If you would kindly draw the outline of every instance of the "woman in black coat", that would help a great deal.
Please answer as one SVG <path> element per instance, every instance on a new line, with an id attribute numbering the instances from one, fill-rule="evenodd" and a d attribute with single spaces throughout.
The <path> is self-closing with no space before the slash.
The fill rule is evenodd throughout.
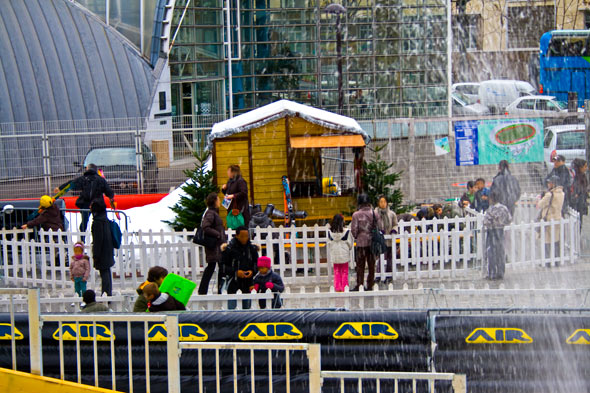
<path id="1" fill-rule="evenodd" d="M 582 220 L 583 216 L 588 214 L 588 194 L 589 188 L 588 181 L 586 174 L 588 167 L 587 161 L 577 158 L 572 161 L 572 167 L 574 170 L 573 190 L 570 201 L 571 207 L 575 209 L 580 215 L 580 230 L 582 227 Z"/>
<path id="2" fill-rule="evenodd" d="M 250 216 L 247 181 L 241 176 L 241 171 L 239 165 L 231 165 L 228 169 L 228 182 L 222 186 L 222 191 L 224 194 L 226 199 L 230 199 L 231 203 L 227 211 L 229 212 L 234 209 L 240 210 L 244 218 L 244 226 L 248 227 Z"/>
<path id="3" fill-rule="evenodd" d="M 96 199 L 91 205 L 91 212 L 93 216 L 92 229 L 91 227 L 92 237 L 92 249 L 93 265 L 100 273 L 102 285 L 101 288 L 101 294 L 105 292 L 108 296 L 112 296 L 112 279 L 111 268 L 114 264 L 114 248 L 110 225 L 106 212 L 106 205 L 102 199 Z"/>
<path id="4" fill-rule="evenodd" d="M 209 283 L 217 265 L 221 262 L 221 245 L 226 242 L 226 237 L 224 225 L 219 213 L 220 202 L 217 193 L 214 192 L 209 194 L 206 200 L 207 209 L 203 216 L 201 226 L 206 237 L 210 237 L 216 239 L 215 247 L 211 248 L 205 247 L 205 253 L 207 265 L 204 271 L 198 290 L 198 294 L 202 295 L 206 295 L 208 291 Z M 222 275 L 221 266 L 218 272 L 218 289 L 221 288 Z"/>

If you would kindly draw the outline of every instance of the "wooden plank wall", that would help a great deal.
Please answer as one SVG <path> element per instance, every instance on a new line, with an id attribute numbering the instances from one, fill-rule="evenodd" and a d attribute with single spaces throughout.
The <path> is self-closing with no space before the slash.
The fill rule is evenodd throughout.
<path id="1" fill-rule="evenodd" d="M 288 136 L 303 136 L 339 134 L 339 132 L 327 129 L 308 122 L 298 117 L 291 117 L 277 120 L 262 127 L 221 139 L 215 141 L 215 163 L 217 183 L 220 187 L 227 182 L 227 166 L 234 164 L 240 165 L 242 174 L 248 185 L 250 204 L 261 204 L 262 209 L 269 203 L 273 203 L 278 210 L 284 210 L 284 202 L 282 180 L 282 176 L 291 173 L 293 168 L 289 168 L 287 141 Z M 300 198 L 294 199 L 296 210 L 307 210 L 309 217 L 316 217 L 325 219 L 339 212 L 346 214 L 350 211 L 350 206 L 355 203 L 352 197 L 328 197 Z M 314 154 L 319 161 L 319 155 L 305 148 L 302 154 L 309 161 Z M 220 214 L 224 219 L 227 214 L 226 209 L 220 208 Z M 313 166 L 310 161 L 307 166 L 313 178 Z M 249 180 L 251 172 L 253 179 Z"/>
<path id="2" fill-rule="evenodd" d="M 251 130 L 252 159 L 254 194 L 254 203 L 261 205 L 262 209 L 269 203 L 273 203 L 278 210 L 284 210 L 284 202 L 282 180 L 282 176 L 287 175 L 287 139 L 285 123 L 287 121 L 283 118 L 270 123 L 260 128 Z"/>
<path id="3" fill-rule="evenodd" d="M 240 166 L 243 178 L 244 177 L 249 186 L 250 170 L 248 144 L 248 132 L 243 132 L 227 138 L 221 139 L 215 141 L 215 157 L 216 179 L 218 185 L 220 189 L 227 181 L 227 168 L 231 165 L 236 164 Z M 226 208 L 220 207 L 220 216 L 225 219 L 227 212 Z M 249 198 L 251 198 L 252 192 L 249 188 Z M 223 200 L 223 193 L 220 193 L 220 199 Z"/>

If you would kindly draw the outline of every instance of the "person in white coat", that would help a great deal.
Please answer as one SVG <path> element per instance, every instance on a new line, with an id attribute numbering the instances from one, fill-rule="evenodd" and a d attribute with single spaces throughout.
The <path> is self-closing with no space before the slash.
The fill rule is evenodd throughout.
<path id="1" fill-rule="evenodd" d="M 329 260 L 334 270 L 334 287 L 336 292 L 343 292 L 345 287 L 349 285 L 348 276 L 349 264 L 351 261 L 351 252 L 353 245 L 352 235 L 349 230 L 344 228 L 344 217 L 340 214 L 336 214 L 333 218 L 328 236 L 329 239 L 327 244 Z"/>
<path id="2" fill-rule="evenodd" d="M 558 185 L 560 180 L 557 176 L 552 176 L 547 181 L 548 190 L 537 204 L 537 208 L 540 209 L 540 217 L 542 221 L 559 221 L 562 217 L 562 208 L 565 198 L 563 187 Z M 545 258 L 552 258 L 551 251 L 551 243 L 554 242 L 555 257 L 559 257 L 560 253 L 560 224 L 557 223 L 545 228 Z"/>

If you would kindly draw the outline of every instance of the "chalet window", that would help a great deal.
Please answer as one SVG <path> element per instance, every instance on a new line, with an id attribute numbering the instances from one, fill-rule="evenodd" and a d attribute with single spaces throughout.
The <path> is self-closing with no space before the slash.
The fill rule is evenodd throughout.
<path id="1" fill-rule="evenodd" d="M 356 185 L 355 172 L 355 149 L 364 146 L 364 141 L 361 135 L 333 135 L 331 136 L 317 136 L 295 137 L 290 138 L 289 161 L 289 174 L 293 197 L 305 197 L 351 195 L 355 190 Z"/>

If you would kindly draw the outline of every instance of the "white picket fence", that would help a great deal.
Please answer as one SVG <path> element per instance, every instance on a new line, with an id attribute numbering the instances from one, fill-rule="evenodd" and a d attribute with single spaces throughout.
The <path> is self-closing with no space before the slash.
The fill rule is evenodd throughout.
<path id="1" fill-rule="evenodd" d="M 483 214 L 469 214 L 465 217 L 405 222 L 399 223 L 399 234 L 386 236 L 390 249 L 392 268 L 388 272 L 386 254 L 379 257 L 376 277 L 381 280 L 393 280 L 450 279 L 467 276 L 485 269 Z M 31 230 L 0 230 L 0 274 L 5 283 L 12 286 L 38 287 L 53 289 L 74 288 L 65 263 L 71 254 L 73 244 L 84 235 L 89 249 L 91 241 L 91 233 L 39 231 L 36 238 Z M 158 265 L 195 282 L 199 282 L 205 263 L 203 248 L 192 243 L 189 232 L 149 232 L 124 232 L 122 248 L 116 250 L 113 285 L 115 290 L 135 289 L 144 281 L 149 268 Z M 287 285 L 328 285 L 333 282 L 333 272 L 327 253 L 327 226 L 257 228 L 253 240 L 273 261 L 273 269 L 279 273 Z M 568 217 L 552 222 L 518 222 L 506 227 L 508 269 L 537 266 L 576 263 L 580 241 L 578 214 L 572 211 Z M 548 256 L 545 252 L 544 241 L 547 230 L 553 235 L 553 243 L 559 241 L 559 254 L 552 249 Z M 97 288 L 99 281 L 98 272 L 94 270 L 88 283 L 89 288 Z M 560 226 L 559 238 L 555 238 L 554 226 Z M 228 230 L 228 238 L 233 237 L 233 231 Z"/>

